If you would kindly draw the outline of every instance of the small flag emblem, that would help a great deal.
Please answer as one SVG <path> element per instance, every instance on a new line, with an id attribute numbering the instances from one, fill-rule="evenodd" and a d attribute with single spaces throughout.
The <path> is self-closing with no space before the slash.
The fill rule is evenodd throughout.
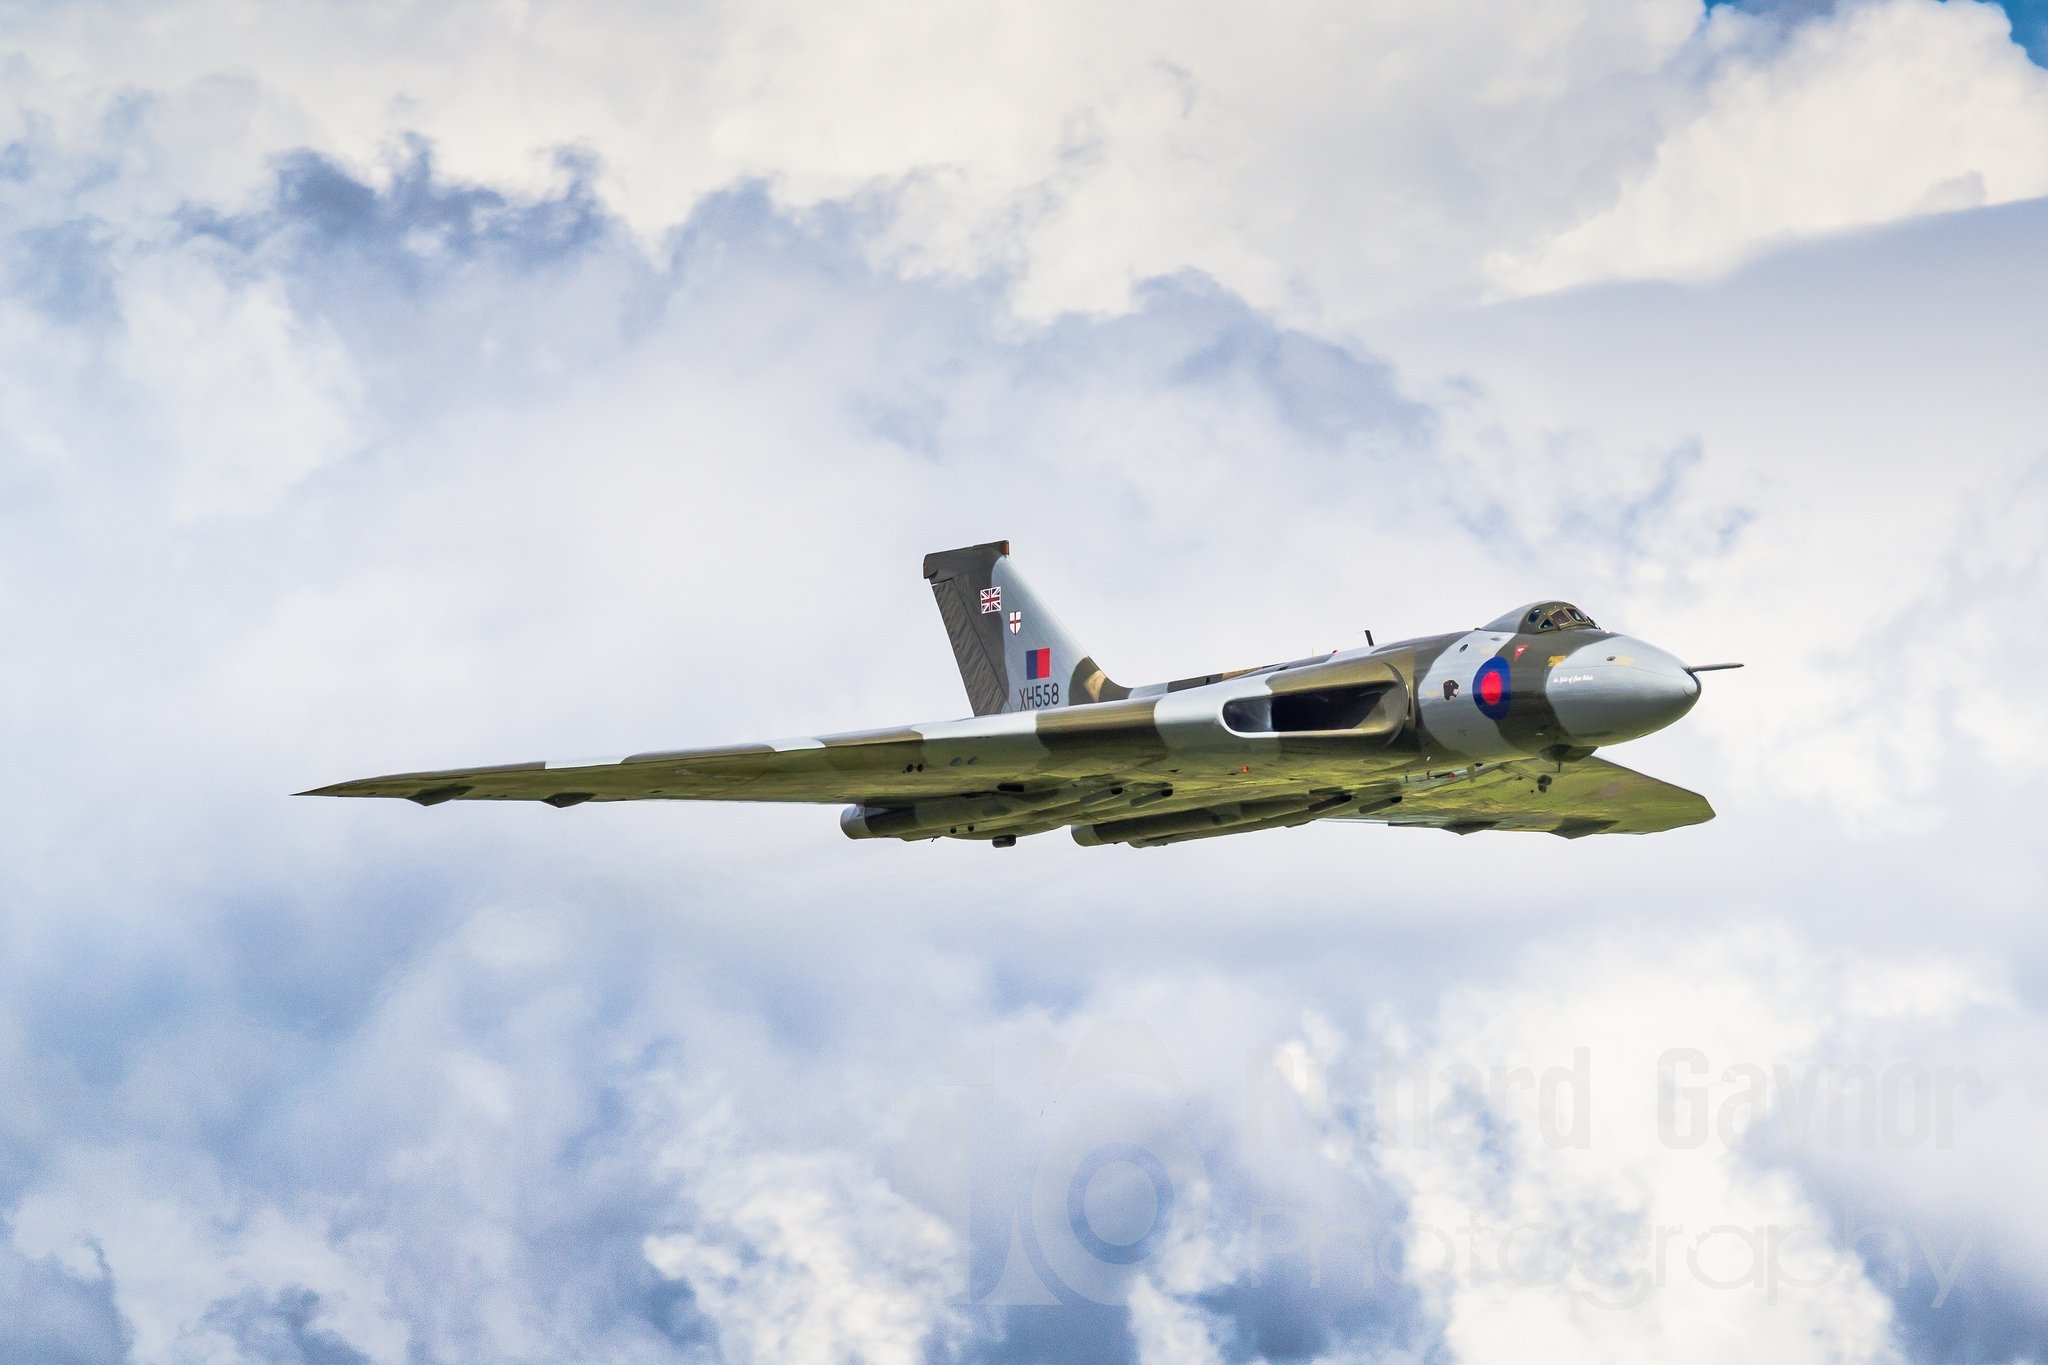
<path id="1" fill-rule="evenodd" d="M 982 614 L 992 614 L 999 613 L 1002 607 L 1000 586 L 993 586 L 980 590 L 980 610 Z"/>
<path id="2" fill-rule="evenodd" d="M 1050 655 L 1052 650 L 1049 647 L 1027 650 L 1025 655 L 1027 680 L 1040 680 L 1049 678 L 1051 671 Z"/>
<path id="3" fill-rule="evenodd" d="M 1021 632 L 1022 616 L 1021 611 L 1011 611 L 1008 618 L 1008 629 L 1013 635 Z"/>

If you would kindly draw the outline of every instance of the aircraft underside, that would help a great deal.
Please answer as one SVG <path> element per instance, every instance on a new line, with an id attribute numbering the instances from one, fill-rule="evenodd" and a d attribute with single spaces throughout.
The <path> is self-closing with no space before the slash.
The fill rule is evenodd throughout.
<path id="1" fill-rule="evenodd" d="M 1017 575 L 1003 542 L 929 556 L 925 565 L 976 716 L 968 719 L 790 741 L 644 753 L 613 760 L 516 764 L 404 774 L 336 784 L 311 795 L 402 797 L 427 806 L 453 800 L 532 800 L 559 807 L 630 799 L 846 803 L 840 826 L 853 839 L 966 839 L 1004 844 L 1066 827 L 1082 845 L 1155 846 L 1330 820 L 1448 829 L 1541 831 L 1564 837 L 1661 831 L 1713 818 L 1705 798 L 1593 756 L 1594 748 L 1661 728 L 1691 708 L 1707 666 L 1689 668 L 1643 642 L 1602 631 L 1568 603 L 1537 603 L 1475 630 L 1132 689 L 1116 684 L 1059 626 Z"/>

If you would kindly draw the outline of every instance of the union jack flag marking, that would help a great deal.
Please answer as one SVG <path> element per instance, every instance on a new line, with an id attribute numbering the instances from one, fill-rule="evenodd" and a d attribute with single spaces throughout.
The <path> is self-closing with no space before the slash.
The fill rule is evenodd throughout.
<path id="1" fill-rule="evenodd" d="M 993 586 L 980 590 L 980 610 L 982 614 L 994 614 L 1001 612 L 1001 586 Z"/>

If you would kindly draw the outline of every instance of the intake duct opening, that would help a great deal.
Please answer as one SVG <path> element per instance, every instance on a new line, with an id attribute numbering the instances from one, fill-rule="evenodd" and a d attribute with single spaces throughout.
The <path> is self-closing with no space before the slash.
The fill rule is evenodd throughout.
<path id="1" fill-rule="evenodd" d="M 1406 701 L 1397 685 L 1384 683 L 1364 683 L 1233 699 L 1222 706 L 1222 719 L 1231 730 L 1245 734 L 1283 734 L 1382 733 L 1391 721 L 1396 729 Z"/>

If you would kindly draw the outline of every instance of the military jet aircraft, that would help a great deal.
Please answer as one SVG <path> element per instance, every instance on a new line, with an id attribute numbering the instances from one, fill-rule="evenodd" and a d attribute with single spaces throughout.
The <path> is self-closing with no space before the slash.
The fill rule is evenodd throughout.
<path id="1" fill-rule="evenodd" d="M 664 799 L 847 803 L 840 826 L 852 839 L 969 839 L 1008 848 L 1021 837 L 1068 827 L 1079 844 L 1151 847 L 1329 819 L 1453 830 L 1528 830 L 1572 838 L 1599 833 L 1651 833 L 1707 821 L 1714 813 L 1703 797 L 1593 756 L 1596 748 L 1649 734 L 1685 716 L 1700 694 L 1699 674 L 1740 664 L 1689 665 L 1642 641 L 1605 631 L 1568 602 L 1534 602 L 1471 630 L 1234 671 L 1130 688 L 1114 683 L 1030 591 L 1003 541 L 929 554 L 924 563 L 975 718 L 814 738 L 638 754 L 613 760 L 527 763 L 415 773 L 338 783 L 304 795 L 401 797 L 426 806 L 453 800 L 532 800 L 563 808 L 593 801 Z"/>

